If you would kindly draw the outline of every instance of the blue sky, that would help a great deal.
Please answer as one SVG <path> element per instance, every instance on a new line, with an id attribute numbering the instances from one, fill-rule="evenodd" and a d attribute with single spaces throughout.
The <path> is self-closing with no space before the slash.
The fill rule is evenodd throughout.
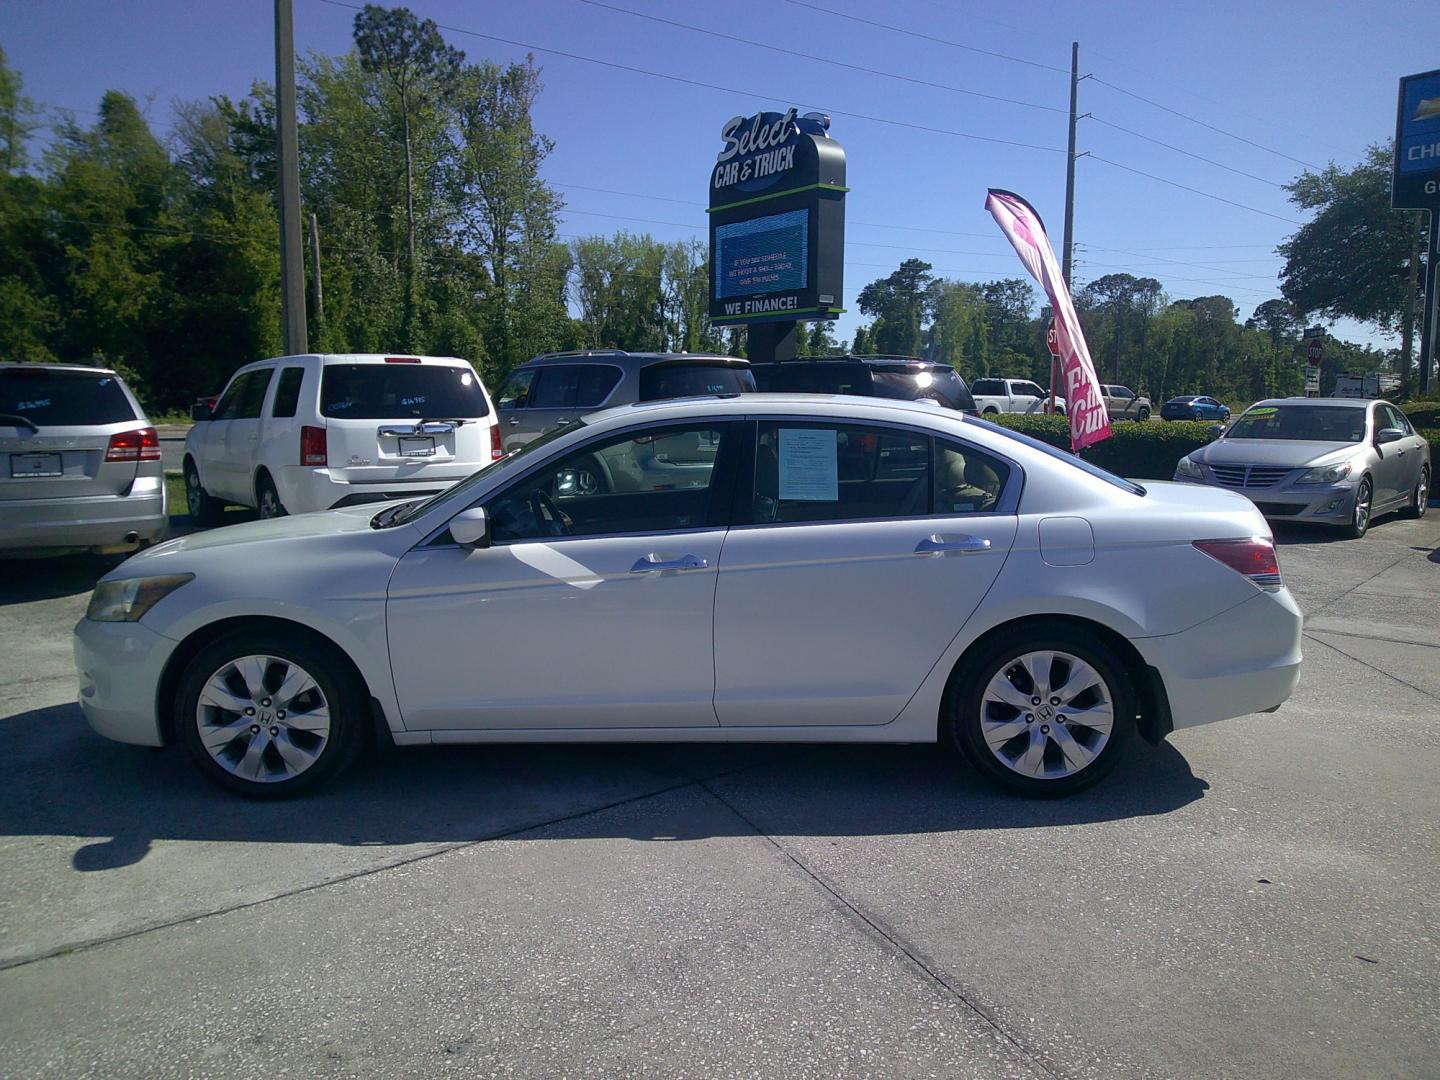
<path id="1" fill-rule="evenodd" d="M 1392 135 L 1398 76 L 1440 67 L 1433 6 L 1419 2 L 1108 3 L 810 0 L 733 0 L 729 4 L 650 0 L 526 0 L 414 0 L 410 9 L 449 28 L 447 38 L 473 58 L 520 59 L 533 47 L 546 87 L 536 109 L 537 126 L 557 142 L 545 175 L 566 194 L 565 234 L 642 230 L 662 240 L 703 235 L 706 185 L 725 118 L 790 104 L 829 111 L 848 160 L 846 306 L 841 335 L 853 333 L 859 289 L 912 255 L 927 259 L 942 276 L 979 281 L 1023 272 L 981 204 L 988 186 L 1015 189 L 1037 205 L 1059 247 L 1063 200 L 1070 41 L 1081 42 L 1081 83 L 1079 149 L 1091 153 L 1077 164 L 1077 284 L 1119 270 L 1159 278 L 1173 298 L 1224 293 L 1243 310 L 1277 295 L 1275 246 L 1294 230 L 1297 216 L 1278 186 L 1306 167 L 1354 163 L 1366 145 Z M 176 0 L 10 0 L 0 8 L 0 41 L 37 101 L 88 118 L 105 89 L 120 88 L 141 99 L 157 128 L 168 129 L 174 101 L 243 93 L 254 79 L 273 80 L 273 8 L 269 0 L 187 3 Z M 336 53 L 349 48 L 353 10 L 319 0 L 295 0 L 296 49 Z M 748 40 L 743 44 L 624 13 L 619 8 Z M 945 40 L 947 45 L 830 14 L 819 7 Z M 883 72 L 903 79 L 779 53 L 762 44 Z M 1340 325 L 1344 337 L 1395 344 L 1358 326 Z M 1127 170 L 1143 172 L 1230 201 L 1225 203 Z M 717 89 L 639 73 L 624 66 L 712 85 Z M 510 39 L 510 45 L 459 31 Z"/>

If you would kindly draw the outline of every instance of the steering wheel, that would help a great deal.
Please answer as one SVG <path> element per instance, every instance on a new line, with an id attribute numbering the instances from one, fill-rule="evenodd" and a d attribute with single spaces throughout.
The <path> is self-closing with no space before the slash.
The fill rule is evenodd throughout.
<path id="1" fill-rule="evenodd" d="M 536 488 L 531 491 L 528 501 L 536 520 L 548 535 L 557 536 L 569 535 L 574 521 L 559 508 L 549 494 L 542 489 Z"/>

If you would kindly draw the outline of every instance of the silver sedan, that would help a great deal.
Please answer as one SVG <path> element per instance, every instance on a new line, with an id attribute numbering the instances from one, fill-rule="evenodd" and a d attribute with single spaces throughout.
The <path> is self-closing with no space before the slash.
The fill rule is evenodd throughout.
<path id="1" fill-rule="evenodd" d="M 1416 518 L 1425 513 L 1432 473 L 1428 443 L 1414 431 L 1405 415 L 1390 402 L 1331 398 L 1290 398 L 1261 401 L 1250 407 L 1214 442 L 1179 460 L 1173 479 L 1237 490 L 1249 497 L 1267 518 L 1337 526 L 1353 539 L 1363 536 L 1375 515 L 1399 509 Z"/>

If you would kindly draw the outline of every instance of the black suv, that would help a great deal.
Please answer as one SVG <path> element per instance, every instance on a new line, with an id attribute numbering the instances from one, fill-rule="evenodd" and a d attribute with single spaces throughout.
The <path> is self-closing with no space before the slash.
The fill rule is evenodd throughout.
<path id="1" fill-rule="evenodd" d="M 942 406 L 978 416 L 976 404 L 964 380 L 949 365 L 913 358 L 894 356 L 847 355 L 799 359 L 779 363 L 755 363 L 751 368 L 761 392 L 791 392 L 869 396 L 906 400 L 932 400 Z"/>

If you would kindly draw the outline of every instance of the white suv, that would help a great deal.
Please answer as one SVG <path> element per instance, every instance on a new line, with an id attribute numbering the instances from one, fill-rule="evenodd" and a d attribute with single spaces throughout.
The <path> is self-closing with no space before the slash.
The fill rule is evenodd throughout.
<path id="1" fill-rule="evenodd" d="M 201 403 L 191 410 L 195 423 L 186 440 L 183 468 L 190 516 L 211 523 L 227 503 L 257 508 L 266 517 L 431 495 L 503 456 L 499 430 L 488 393 L 473 366 L 462 358 L 334 354 L 281 357 L 240 367 L 212 407 Z"/>

